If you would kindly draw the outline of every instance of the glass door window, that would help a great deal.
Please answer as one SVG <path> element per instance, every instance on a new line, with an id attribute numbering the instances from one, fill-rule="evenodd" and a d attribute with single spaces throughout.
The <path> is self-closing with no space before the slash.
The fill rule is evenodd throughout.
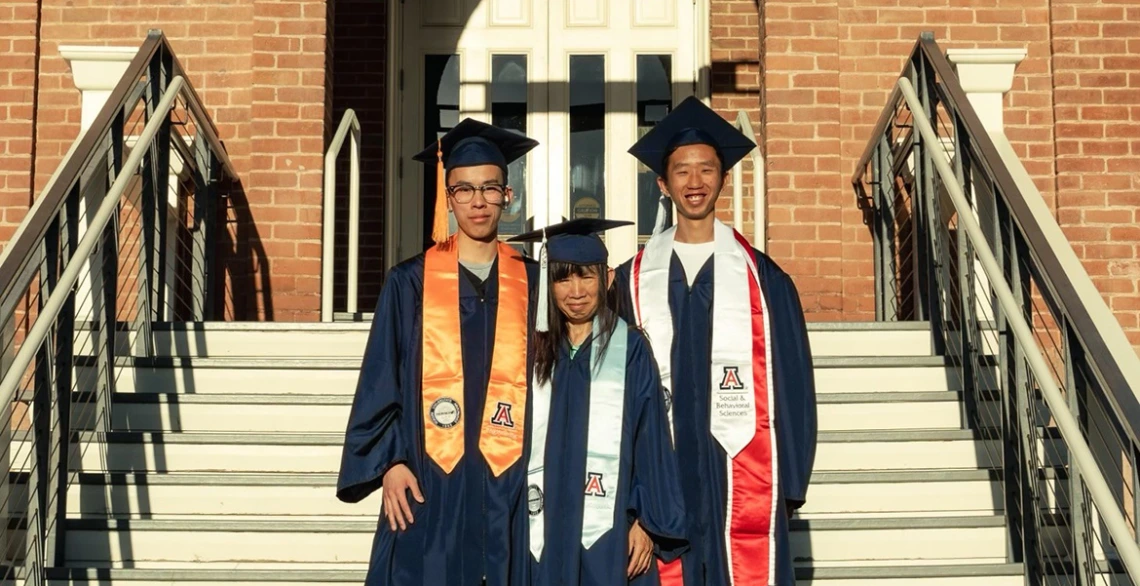
<path id="1" fill-rule="evenodd" d="M 419 0 L 403 4 L 402 29 L 404 93 L 398 105 L 401 109 L 402 165 L 399 212 L 388 224 L 417 234 L 397 234 L 402 259 L 414 255 L 429 244 L 430 211 L 434 202 L 434 168 L 410 171 L 411 156 L 467 115 L 538 139 L 540 146 L 509 167 L 509 182 L 517 195 L 503 213 L 500 233 L 503 238 L 569 218 L 600 217 L 633 221 L 636 225 L 607 232 L 605 236 L 614 266 L 630 257 L 652 232 L 660 193 L 654 175 L 625 151 L 694 89 L 696 43 L 694 4 L 689 0 Z"/>

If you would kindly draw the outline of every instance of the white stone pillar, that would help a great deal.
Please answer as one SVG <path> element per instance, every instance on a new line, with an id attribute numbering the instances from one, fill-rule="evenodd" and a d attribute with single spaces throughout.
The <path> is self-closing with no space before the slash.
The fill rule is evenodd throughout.
<path id="1" fill-rule="evenodd" d="M 992 132 L 1004 132 L 1003 100 L 1005 95 L 1012 87 L 1016 67 L 1027 55 L 1027 49 L 947 49 L 947 57 L 954 65 L 959 78 L 959 82 L 987 131 Z"/>
<path id="2" fill-rule="evenodd" d="M 954 64 L 960 84 L 988 134 L 1004 134 L 1004 95 L 1012 89 L 1016 67 L 1027 55 L 1027 49 L 983 49 L 948 49 L 946 53 L 949 61 Z M 975 261 L 974 271 L 976 278 L 977 311 L 980 318 L 994 319 L 992 308 L 996 305 L 989 282 L 979 262 Z M 971 197 L 975 218 L 978 218 L 977 207 L 978 192 L 975 187 Z M 995 344 L 994 340 L 986 339 L 987 345 Z"/>
<path id="3" fill-rule="evenodd" d="M 59 46 L 59 52 L 71 68 L 75 85 L 80 92 L 82 101 L 81 134 L 88 129 L 109 97 L 114 88 L 126 71 L 127 67 L 138 51 L 138 47 L 70 46 Z"/>

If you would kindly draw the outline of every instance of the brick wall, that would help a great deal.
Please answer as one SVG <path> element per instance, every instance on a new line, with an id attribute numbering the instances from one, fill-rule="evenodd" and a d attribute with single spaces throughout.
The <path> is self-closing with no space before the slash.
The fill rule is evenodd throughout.
<path id="1" fill-rule="evenodd" d="M 319 319 L 322 175 L 327 99 L 325 87 L 327 5 L 323 0 L 296 2 L 254 0 L 253 7 L 251 123 L 251 169 L 245 190 L 251 227 L 262 244 L 268 266 L 260 266 L 261 258 L 256 255 L 249 266 L 259 274 L 254 281 L 263 305 L 245 309 L 258 317 L 280 321 Z"/>
<path id="2" fill-rule="evenodd" d="M 79 131 L 80 94 L 72 82 L 70 68 L 59 52 L 60 44 L 135 46 L 141 45 L 149 29 L 159 28 L 167 35 L 194 85 L 219 127 L 219 131 L 240 171 L 248 170 L 249 70 L 251 39 L 250 1 L 200 0 L 189 2 L 174 0 L 42 0 L 42 33 L 40 55 L 40 80 L 38 113 L 36 195 L 42 189 Z"/>
<path id="3" fill-rule="evenodd" d="M 1136 290 L 1140 273 L 1140 141 L 1140 7 L 1134 1 L 1078 2 L 1071 0 L 1053 0 L 1052 11 L 1056 128 L 1056 184 L 1058 216 L 1063 229 L 1135 346 L 1140 348 L 1140 291 Z"/>
<path id="4" fill-rule="evenodd" d="M 1006 101 L 1006 131 L 1063 227 L 1135 343 L 1140 344 L 1140 294 L 1137 290 L 1140 187 L 1140 43 L 1140 8 L 1125 0 L 925 0 L 916 6 L 900 6 L 897 0 L 803 1 L 711 0 L 712 105 L 731 121 L 740 108 L 752 117 L 766 162 L 769 251 L 795 277 L 811 320 L 872 318 L 871 243 L 848 180 L 902 64 L 920 31 L 932 30 L 943 47 L 1016 47 L 1029 49 Z M 41 0 L 40 55 L 36 60 L 36 0 L 6 0 L 0 8 L 0 146 L 0 241 L 6 239 L 79 130 L 79 97 L 57 47 L 62 44 L 138 45 L 150 27 L 165 30 L 213 117 L 241 176 L 229 212 L 228 283 L 241 300 L 230 311 L 238 318 L 314 319 L 319 307 L 321 176 L 323 146 L 345 107 L 355 108 L 364 124 L 361 299 L 374 299 L 380 280 L 383 211 L 385 3 L 365 0 L 337 0 L 335 15 L 325 1 L 225 0 Z M 750 189 L 745 189 L 744 230 L 751 235 L 753 214 Z M 731 190 L 721 201 L 722 216 L 731 218 Z"/>
<path id="5" fill-rule="evenodd" d="M 761 101 L 761 20 L 757 3 L 753 0 L 712 0 L 710 4 L 711 41 L 710 45 L 711 69 L 708 73 L 710 83 L 712 108 L 730 121 L 735 121 L 740 110 L 744 110 L 752 123 L 756 142 L 763 149 Z M 744 162 L 743 219 L 742 232 L 750 238 L 754 232 L 754 199 L 751 161 Z M 732 222 L 732 188 L 731 179 L 718 202 L 718 215 L 726 222 Z"/>
<path id="6" fill-rule="evenodd" d="M 1030 54 L 1021 65 L 1006 104 L 1006 127 L 1011 140 L 1050 205 L 1054 205 L 1049 10 L 1047 0 L 928 0 L 919 7 L 903 7 L 893 0 L 861 0 L 855 3 L 766 1 L 764 30 L 766 124 L 770 253 L 795 276 L 809 319 L 873 320 L 873 279 L 870 236 L 848 181 L 904 63 L 921 31 L 933 31 L 942 48 L 999 47 L 1026 47 Z"/>
<path id="7" fill-rule="evenodd" d="M 34 103 L 36 72 L 36 55 L 39 13 L 37 0 L 8 0 L 0 6 L 0 251 L 12 236 L 30 204 L 30 184 L 34 172 L 33 159 Z"/>
<path id="8" fill-rule="evenodd" d="M 834 319 L 840 316 L 845 300 L 843 296 L 851 267 L 840 263 L 843 250 L 842 213 L 852 199 L 844 192 L 840 154 L 840 58 L 838 3 L 834 1 L 816 2 L 767 2 L 765 10 L 765 84 L 770 254 L 795 277 L 805 309 L 813 319 Z"/>
<path id="9" fill-rule="evenodd" d="M 328 54 L 325 43 L 328 8 L 324 0 L 41 0 L 39 58 L 35 61 L 36 0 L 11 0 L 0 7 L 0 59 L 5 59 L 0 75 L 0 141 L 5 153 L 25 156 L 5 157 L 0 174 L 0 241 L 6 241 L 34 196 L 39 194 L 79 132 L 80 96 L 71 79 L 70 69 L 59 53 L 60 44 L 139 46 L 150 28 L 165 32 L 215 123 L 241 178 L 231 191 L 228 238 L 220 242 L 229 293 L 235 301 L 226 308 L 228 316 L 239 319 L 315 320 L 319 308 L 321 177 L 325 135 L 331 97 L 325 90 Z M 33 68 L 40 70 L 35 112 L 34 190 L 27 179 L 34 172 L 31 159 Z"/>

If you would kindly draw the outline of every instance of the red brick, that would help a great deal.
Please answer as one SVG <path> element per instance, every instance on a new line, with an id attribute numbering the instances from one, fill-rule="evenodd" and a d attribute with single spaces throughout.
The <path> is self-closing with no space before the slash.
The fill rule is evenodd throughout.
<path id="1" fill-rule="evenodd" d="M 1129 108 L 1125 106 L 1085 106 L 1080 109 L 1081 118 L 1085 120 L 1103 120 L 1107 121 L 1120 120 L 1129 120 Z"/>

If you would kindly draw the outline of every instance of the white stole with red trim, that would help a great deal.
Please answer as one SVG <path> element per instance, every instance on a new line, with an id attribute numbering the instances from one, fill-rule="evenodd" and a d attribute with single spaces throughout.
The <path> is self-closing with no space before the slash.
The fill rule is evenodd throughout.
<path id="1" fill-rule="evenodd" d="M 718 220 L 714 226 L 714 269 L 710 396 L 710 431 L 728 457 L 726 520 L 726 545 L 728 565 L 734 584 L 774 584 L 776 497 L 778 493 L 778 459 L 776 449 L 771 354 L 768 312 L 752 250 L 743 236 Z M 630 285 L 636 319 L 650 340 L 666 393 L 672 393 L 672 353 L 674 326 L 669 301 L 669 277 L 676 227 L 655 235 L 635 258 L 631 272 Z M 671 433 L 673 426 L 672 407 L 668 414 Z M 768 563 L 756 563 L 761 555 Z"/>
<path id="2" fill-rule="evenodd" d="M 599 321 L 595 319 L 591 348 L 591 376 L 587 431 L 586 474 L 584 480 L 581 543 L 587 550 L 613 527 L 620 467 L 625 401 L 626 362 L 628 339 L 628 324 L 618 318 L 604 355 L 599 357 Z M 552 379 L 541 384 L 535 376 L 533 385 L 531 437 L 531 451 L 528 461 L 528 501 L 530 550 L 536 560 L 541 560 L 544 544 L 545 490 L 544 475 L 552 386 Z"/>

